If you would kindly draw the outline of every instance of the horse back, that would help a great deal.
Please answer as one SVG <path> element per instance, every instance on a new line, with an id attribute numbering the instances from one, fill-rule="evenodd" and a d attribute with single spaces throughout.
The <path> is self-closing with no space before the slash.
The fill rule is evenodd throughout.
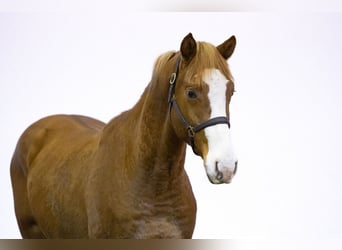
<path id="1" fill-rule="evenodd" d="M 50 157 L 57 156 L 62 156 L 66 157 L 79 147 L 83 148 L 92 143 L 96 143 L 101 131 L 105 124 L 95 119 L 83 116 L 73 115 L 54 115 L 41 119 L 27 128 L 19 139 L 13 158 L 18 157 L 21 163 L 22 163 L 29 169 L 24 169 L 24 171 L 28 171 L 33 164 L 37 161 L 37 157 L 42 157 L 41 154 L 46 152 Z M 51 148 L 51 151 L 46 151 L 47 148 Z"/>

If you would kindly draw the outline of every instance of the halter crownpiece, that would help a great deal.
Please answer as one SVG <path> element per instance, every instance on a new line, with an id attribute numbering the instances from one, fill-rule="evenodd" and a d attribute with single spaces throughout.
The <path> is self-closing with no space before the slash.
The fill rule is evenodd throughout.
<path id="1" fill-rule="evenodd" d="M 181 59 L 181 56 L 179 56 L 176 61 L 176 62 L 175 66 L 174 71 L 171 75 L 169 81 L 170 85 L 169 88 L 168 99 L 169 107 L 171 110 L 173 100 L 176 98 L 174 98 L 175 92 L 175 87 L 177 78 L 179 71 L 179 67 Z"/>
<path id="2" fill-rule="evenodd" d="M 227 117 L 223 116 L 216 117 L 208 120 L 195 126 L 192 126 L 187 120 L 184 116 L 179 107 L 179 106 L 176 101 L 175 94 L 175 90 L 177 77 L 179 72 L 179 68 L 181 59 L 181 56 L 179 56 L 176 61 L 174 71 L 171 75 L 169 80 L 170 86 L 169 85 L 168 99 L 170 114 L 171 116 L 171 110 L 173 106 L 180 121 L 182 122 L 188 133 L 188 142 L 187 142 L 192 148 L 194 153 L 197 154 L 195 151 L 194 144 L 194 138 L 196 133 L 208 127 L 213 126 L 219 124 L 227 124 L 229 129 L 230 127 L 230 123 Z"/>

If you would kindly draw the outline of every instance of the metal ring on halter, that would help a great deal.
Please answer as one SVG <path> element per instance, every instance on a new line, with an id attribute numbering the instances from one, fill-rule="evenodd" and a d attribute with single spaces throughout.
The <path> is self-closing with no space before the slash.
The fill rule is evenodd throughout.
<path id="1" fill-rule="evenodd" d="M 176 80 L 177 77 L 176 73 L 172 73 L 170 77 L 169 83 L 172 84 L 174 84 Z"/>
<path id="2" fill-rule="evenodd" d="M 188 134 L 188 135 L 190 138 L 194 138 L 195 134 L 195 132 L 194 127 L 189 125 L 187 128 Z"/>

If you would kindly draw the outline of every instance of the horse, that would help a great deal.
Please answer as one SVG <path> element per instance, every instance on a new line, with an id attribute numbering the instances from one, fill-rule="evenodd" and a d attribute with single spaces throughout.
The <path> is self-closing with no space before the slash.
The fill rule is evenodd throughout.
<path id="1" fill-rule="evenodd" d="M 236 172 L 237 160 L 232 145 L 229 116 L 229 104 L 234 91 L 234 82 L 227 61 L 233 53 L 236 43 L 236 37 L 232 36 L 217 47 L 207 42 L 196 41 L 190 32 L 181 42 L 179 51 L 165 52 L 156 59 L 150 81 L 140 98 L 134 106 L 111 120 L 107 124 L 89 117 L 77 115 L 54 115 L 43 118 L 29 126 L 19 138 L 11 161 L 10 170 L 14 201 L 14 207 L 18 225 L 23 238 L 125 238 L 144 239 L 167 238 L 191 238 L 195 227 L 197 205 L 190 182 L 184 167 L 187 143 L 191 146 L 194 153 L 202 158 L 209 181 L 215 184 L 230 183 Z"/>

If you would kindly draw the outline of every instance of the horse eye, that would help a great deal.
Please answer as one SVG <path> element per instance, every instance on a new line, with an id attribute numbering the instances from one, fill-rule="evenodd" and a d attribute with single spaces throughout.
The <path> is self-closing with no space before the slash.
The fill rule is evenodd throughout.
<path id="1" fill-rule="evenodd" d="M 187 96 L 191 99 L 196 99 L 197 97 L 197 93 L 196 92 L 192 90 L 188 90 L 187 92 Z"/>

